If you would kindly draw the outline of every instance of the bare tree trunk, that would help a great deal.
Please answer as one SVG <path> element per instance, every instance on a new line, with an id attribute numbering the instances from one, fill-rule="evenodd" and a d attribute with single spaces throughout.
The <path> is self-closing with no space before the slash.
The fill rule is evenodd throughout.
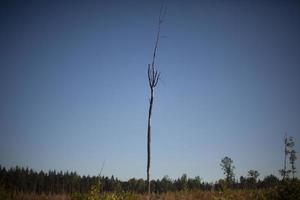
<path id="1" fill-rule="evenodd" d="M 152 88 L 151 90 L 150 103 L 149 107 L 148 118 L 148 125 L 147 142 L 147 173 L 148 195 L 148 199 L 151 192 L 150 183 L 150 170 L 151 154 L 151 117 L 152 113 L 153 99 L 153 94 L 154 90 Z"/>
<path id="2" fill-rule="evenodd" d="M 284 161 L 284 174 L 283 179 L 285 179 L 287 174 L 286 173 L 287 169 L 286 171 L 286 164 L 287 150 L 287 134 L 285 134 L 284 142 L 285 148 L 284 154 L 285 152 Z"/>
<path id="3" fill-rule="evenodd" d="M 288 142 L 287 133 L 285 133 L 284 142 L 285 149 L 284 154 L 285 154 L 284 157 L 284 167 L 283 171 L 284 169 L 283 174 L 283 179 L 285 179 L 287 177 L 288 173 L 286 168 L 287 156 L 288 152 L 287 145 L 288 147 Z"/>
<path id="4" fill-rule="evenodd" d="M 151 153 L 151 120 L 153 104 L 154 96 L 154 89 L 156 86 L 160 78 L 160 74 L 155 67 L 155 63 L 156 53 L 159 41 L 160 35 L 160 28 L 163 21 L 163 18 L 165 14 L 165 10 L 163 10 L 164 7 L 162 3 L 160 10 L 158 28 L 153 54 L 152 63 L 148 65 L 148 79 L 150 90 L 149 110 L 148 115 L 148 119 L 147 140 L 147 182 L 148 196 L 148 200 L 150 199 L 151 192 L 150 179 L 150 173 Z"/>
<path id="5" fill-rule="evenodd" d="M 151 120 L 153 104 L 154 96 L 154 89 L 158 82 L 160 75 L 154 67 L 154 65 L 150 66 L 150 63 L 148 66 L 148 77 L 150 89 L 149 111 L 148 114 L 148 121 L 147 140 L 147 180 L 148 196 L 148 200 L 150 200 L 151 191 L 150 182 L 150 172 L 151 154 Z"/>

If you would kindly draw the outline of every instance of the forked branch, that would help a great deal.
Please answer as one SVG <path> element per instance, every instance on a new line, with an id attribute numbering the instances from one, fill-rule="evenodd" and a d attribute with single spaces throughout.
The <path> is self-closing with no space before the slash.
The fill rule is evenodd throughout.
<path id="1" fill-rule="evenodd" d="M 151 89 L 155 88 L 158 82 L 160 77 L 160 73 L 153 67 L 155 66 L 150 66 L 150 64 L 148 64 L 148 77 L 149 85 L 150 89 Z"/>
<path id="2" fill-rule="evenodd" d="M 150 173 L 151 153 L 151 120 L 153 103 L 154 95 L 154 89 L 157 85 L 159 81 L 160 77 L 160 73 L 158 71 L 155 67 L 155 64 L 156 54 L 158 46 L 160 35 L 161 24 L 163 23 L 164 18 L 166 11 L 166 7 L 165 9 L 164 4 L 162 4 L 160 10 L 159 18 L 158 23 L 158 29 L 153 53 L 152 62 L 151 64 L 148 64 L 148 79 L 150 90 L 150 97 L 149 106 L 148 119 L 147 140 L 147 178 L 148 196 L 148 200 L 150 200 L 151 193 L 150 184 Z"/>

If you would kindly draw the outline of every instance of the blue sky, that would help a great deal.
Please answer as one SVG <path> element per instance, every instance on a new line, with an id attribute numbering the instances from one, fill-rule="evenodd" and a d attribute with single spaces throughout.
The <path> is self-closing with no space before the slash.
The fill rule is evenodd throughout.
<path id="1" fill-rule="evenodd" d="M 133 177 L 146 178 L 146 134 L 149 91 L 147 80 L 147 65 L 151 60 L 156 32 L 160 1 L 100 1 L 14 1 L 1 2 L 0 11 L 0 95 L 0 164 L 7 167 L 18 165 L 40 170 L 73 170 L 83 175 L 97 175 L 105 161 L 103 175 L 113 175 L 123 180 Z M 166 1 L 168 10 L 162 29 L 162 37 L 159 45 L 157 63 L 162 78 L 156 89 L 153 114 L 152 159 L 152 178 L 161 178 L 165 175 L 176 178 L 187 172 L 189 177 L 199 176 L 207 181 L 214 181 L 223 177 L 219 161 L 227 155 L 234 160 L 236 177 L 247 174 L 250 169 L 257 169 L 263 177 L 272 173 L 276 175 L 283 164 L 283 138 L 285 131 L 296 140 L 296 151 L 300 153 L 300 5 L 295 1 L 223 1 L 211 0 L 203 1 Z M 300 167 L 297 159 L 296 168 Z"/>

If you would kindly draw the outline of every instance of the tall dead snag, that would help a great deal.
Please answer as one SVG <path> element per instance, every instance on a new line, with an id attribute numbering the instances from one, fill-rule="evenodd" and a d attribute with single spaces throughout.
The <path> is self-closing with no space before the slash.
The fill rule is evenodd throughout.
<path id="1" fill-rule="evenodd" d="M 147 175 L 148 195 L 148 199 L 150 199 L 151 190 L 150 185 L 150 172 L 151 152 L 151 120 L 153 103 L 154 95 L 154 89 L 157 85 L 158 82 L 160 78 L 160 74 L 156 68 L 155 65 L 156 52 L 157 50 L 160 37 L 160 31 L 163 20 L 166 10 L 163 4 L 162 4 L 160 9 L 158 25 L 158 29 L 155 44 L 153 53 L 152 62 L 151 64 L 148 64 L 148 79 L 150 90 L 149 110 L 148 113 L 148 119 L 147 140 Z"/>

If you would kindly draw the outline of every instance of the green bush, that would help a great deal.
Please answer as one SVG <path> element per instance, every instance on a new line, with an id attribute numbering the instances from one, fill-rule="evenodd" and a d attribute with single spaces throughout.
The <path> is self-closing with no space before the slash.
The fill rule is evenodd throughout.
<path id="1" fill-rule="evenodd" d="M 281 182 L 277 189 L 278 199 L 279 200 L 300 200 L 300 181 L 296 179 L 294 180 L 286 180 Z"/>
<path id="2" fill-rule="evenodd" d="M 100 184 L 98 183 L 99 184 L 94 184 L 92 185 L 90 190 L 89 191 L 87 195 L 87 200 L 100 200 Z"/>
<path id="3" fill-rule="evenodd" d="M 300 200 L 300 181 L 296 179 L 294 180 L 284 180 L 277 184 L 275 187 L 267 189 L 264 196 L 266 200 Z"/>

